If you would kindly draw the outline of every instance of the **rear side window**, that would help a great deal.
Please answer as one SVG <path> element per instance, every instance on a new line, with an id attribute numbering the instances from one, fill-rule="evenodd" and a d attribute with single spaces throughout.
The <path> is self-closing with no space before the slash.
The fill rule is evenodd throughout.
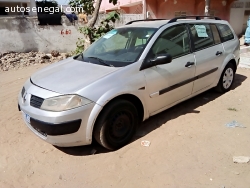
<path id="1" fill-rule="evenodd" d="M 223 43 L 224 42 L 234 39 L 234 36 L 232 31 L 228 25 L 221 24 L 217 24 L 218 29 L 220 33 Z"/>
<path id="2" fill-rule="evenodd" d="M 194 43 L 195 51 L 203 49 L 211 46 L 214 45 L 214 41 L 211 29 L 210 28 L 209 24 L 188 24 L 190 25 L 191 33 Z"/>
<path id="3" fill-rule="evenodd" d="M 215 44 L 217 44 L 221 43 L 221 40 L 217 29 L 215 25 L 214 24 L 209 26 L 211 26 L 211 28 L 213 35 Z"/>

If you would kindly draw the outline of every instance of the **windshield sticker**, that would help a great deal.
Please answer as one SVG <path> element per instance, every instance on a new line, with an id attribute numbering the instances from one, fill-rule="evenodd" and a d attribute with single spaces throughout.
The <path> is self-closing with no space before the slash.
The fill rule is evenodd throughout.
<path id="1" fill-rule="evenodd" d="M 208 37 L 207 30 L 206 32 L 206 27 L 203 25 L 195 25 L 195 28 L 197 32 L 199 38 L 200 37 Z"/>
<path id="2" fill-rule="evenodd" d="M 107 33 L 107 34 L 102 37 L 108 39 L 110 38 L 117 33 L 117 30 L 113 30 Z"/>

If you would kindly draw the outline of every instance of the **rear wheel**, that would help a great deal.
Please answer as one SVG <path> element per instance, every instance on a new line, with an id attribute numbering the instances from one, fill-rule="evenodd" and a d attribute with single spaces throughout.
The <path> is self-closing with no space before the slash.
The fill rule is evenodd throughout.
<path id="1" fill-rule="evenodd" d="M 234 67 L 232 63 L 228 63 L 224 70 L 223 71 L 218 84 L 215 89 L 219 92 L 224 93 L 230 90 L 232 86 L 234 79 L 235 75 L 235 71 Z"/>
<path id="2" fill-rule="evenodd" d="M 136 128 L 138 124 L 138 113 L 136 108 L 131 102 L 124 100 L 116 100 L 114 101 L 113 101 L 105 107 L 104 108 L 97 120 L 96 124 L 94 128 L 94 137 L 97 142 L 104 147 L 111 150 L 117 149 L 127 144 L 131 139 L 135 132 Z"/>

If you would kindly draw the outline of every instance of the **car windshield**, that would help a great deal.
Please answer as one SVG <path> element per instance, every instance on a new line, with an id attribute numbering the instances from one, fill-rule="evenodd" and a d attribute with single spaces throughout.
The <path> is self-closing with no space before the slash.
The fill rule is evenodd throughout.
<path id="1" fill-rule="evenodd" d="M 116 67 L 123 67 L 136 62 L 143 51 L 147 43 L 152 37 L 156 30 L 155 28 L 136 28 L 130 27 L 132 28 L 120 28 L 112 30 L 91 45 L 89 48 L 75 59 L 91 63 L 107 66 Z"/>

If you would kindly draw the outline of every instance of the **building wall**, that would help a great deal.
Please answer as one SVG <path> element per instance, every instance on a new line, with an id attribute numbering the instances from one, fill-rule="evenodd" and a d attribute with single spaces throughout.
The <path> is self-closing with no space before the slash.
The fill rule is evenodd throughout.
<path id="1" fill-rule="evenodd" d="M 47 53 L 53 51 L 51 50 L 56 50 L 60 52 L 70 52 L 75 50 L 78 39 L 85 37 L 78 30 L 78 28 L 83 26 L 82 23 L 77 23 L 74 27 L 65 16 L 62 16 L 62 25 L 57 26 L 51 25 L 42 26 L 38 25 L 37 17 L 0 17 L 0 53 L 11 51 L 20 52 L 38 51 Z M 143 14 L 123 14 L 120 20 L 115 23 L 115 27 L 118 27 L 133 20 L 138 20 L 143 19 Z M 100 22 L 107 15 L 99 15 L 97 22 L 97 26 Z"/>
<path id="2" fill-rule="evenodd" d="M 240 0 L 236 2 L 234 2 L 240 6 L 232 6 L 230 13 L 230 15 L 229 19 L 230 23 L 234 29 L 236 33 L 236 34 L 240 35 L 242 34 L 244 35 L 247 24 L 248 17 L 250 16 L 249 12 L 250 10 L 250 6 L 248 5 L 246 5 L 250 3 L 250 0 Z"/>
<path id="3" fill-rule="evenodd" d="M 0 7 L 15 7 L 19 6 L 19 7 L 23 6 L 21 7 L 30 7 L 31 9 L 36 6 L 35 0 L 0 0 Z M 8 15 L 20 15 L 24 14 L 21 12 L 17 12 L 18 11 L 14 12 L 10 12 L 6 14 Z M 35 12 L 30 11 L 30 12 L 26 14 L 32 16 L 36 16 L 38 14 Z"/>
<path id="4" fill-rule="evenodd" d="M 114 10 L 122 8 L 122 10 L 124 5 L 125 6 L 126 6 L 130 4 L 134 4 L 135 2 L 135 4 L 139 2 L 142 2 L 142 0 L 118 0 L 116 5 L 113 5 L 113 3 L 109 3 L 109 0 L 103 0 L 100 8 L 100 11 L 107 11 Z M 126 10 L 126 13 L 131 13 L 128 11 L 130 11 L 130 8 L 128 7 L 126 8 L 123 9 L 127 9 Z M 133 11 L 133 7 L 131 10 L 132 11 Z M 132 13 L 134 12 L 130 12 Z"/>
<path id="5" fill-rule="evenodd" d="M 146 12 L 149 12 L 150 14 L 148 18 L 153 19 L 159 18 L 158 17 L 158 5 L 157 1 L 151 0 L 147 0 L 146 5 Z"/>
<path id="6" fill-rule="evenodd" d="M 158 5 L 156 16 L 157 14 L 157 18 L 163 18 L 170 19 L 174 17 L 175 17 L 175 12 L 178 11 L 184 11 L 188 13 L 188 14 L 192 14 L 194 13 L 195 1 L 193 0 L 172 0 L 174 1 L 167 0 L 169 1 L 162 0 L 158 0 L 157 7 Z M 154 1 L 152 0 L 147 0 L 150 1 Z"/>
<path id="7" fill-rule="evenodd" d="M 147 11 L 149 11 L 152 16 L 152 18 L 159 18 L 170 19 L 174 17 L 176 12 L 186 12 L 187 15 L 204 15 L 205 4 L 205 0 L 147 0 Z M 214 15 L 220 17 L 223 19 L 229 20 L 230 4 L 232 0 L 228 0 L 226 4 L 223 4 L 222 1 L 215 0 L 211 0 L 211 5 L 210 9 L 216 14 Z"/>
<path id="8" fill-rule="evenodd" d="M 213 15 L 221 18 L 221 19 L 229 21 L 235 31 L 237 35 L 244 34 L 246 27 L 246 23 L 250 14 L 250 0 L 240 0 L 235 2 L 235 0 L 229 0 L 225 1 L 221 0 L 211 0 L 210 8 L 211 14 L 215 14 Z M 186 12 L 187 15 L 204 15 L 205 4 L 205 0 L 151 0 L 147 0 L 146 5 L 146 11 L 150 12 L 150 18 L 154 18 L 153 19 L 157 18 L 170 19 L 176 16 L 175 12 Z M 233 6 L 234 2 L 237 3 L 243 2 L 243 7 L 239 7 L 235 8 Z"/>
<path id="9" fill-rule="evenodd" d="M 76 46 L 76 43 L 79 38 L 83 37 L 78 30 L 77 26 L 72 26 L 69 22 L 64 16 L 63 21 L 63 25 L 59 26 L 39 26 L 37 18 L 33 17 L 20 18 L 10 17 L 0 17 L 0 53 L 3 52 L 12 51 L 19 52 L 38 51 L 47 53 L 53 50 L 57 50 L 60 52 L 69 52 L 75 50 Z"/>
<path id="10" fill-rule="evenodd" d="M 18 5 L 20 8 L 21 4 L 22 3 L 8 2 L 0 2 L 0 7 L 5 7 L 3 8 L 7 7 L 11 9 L 12 8 L 16 7 Z M 22 15 L 22 13 L 20 12 L 8 12 L 7 15 Z M 27 7 L 27 3 L 25 3 L 23 3 L 24 7 L 25 5 L 26 4 Z"/>

